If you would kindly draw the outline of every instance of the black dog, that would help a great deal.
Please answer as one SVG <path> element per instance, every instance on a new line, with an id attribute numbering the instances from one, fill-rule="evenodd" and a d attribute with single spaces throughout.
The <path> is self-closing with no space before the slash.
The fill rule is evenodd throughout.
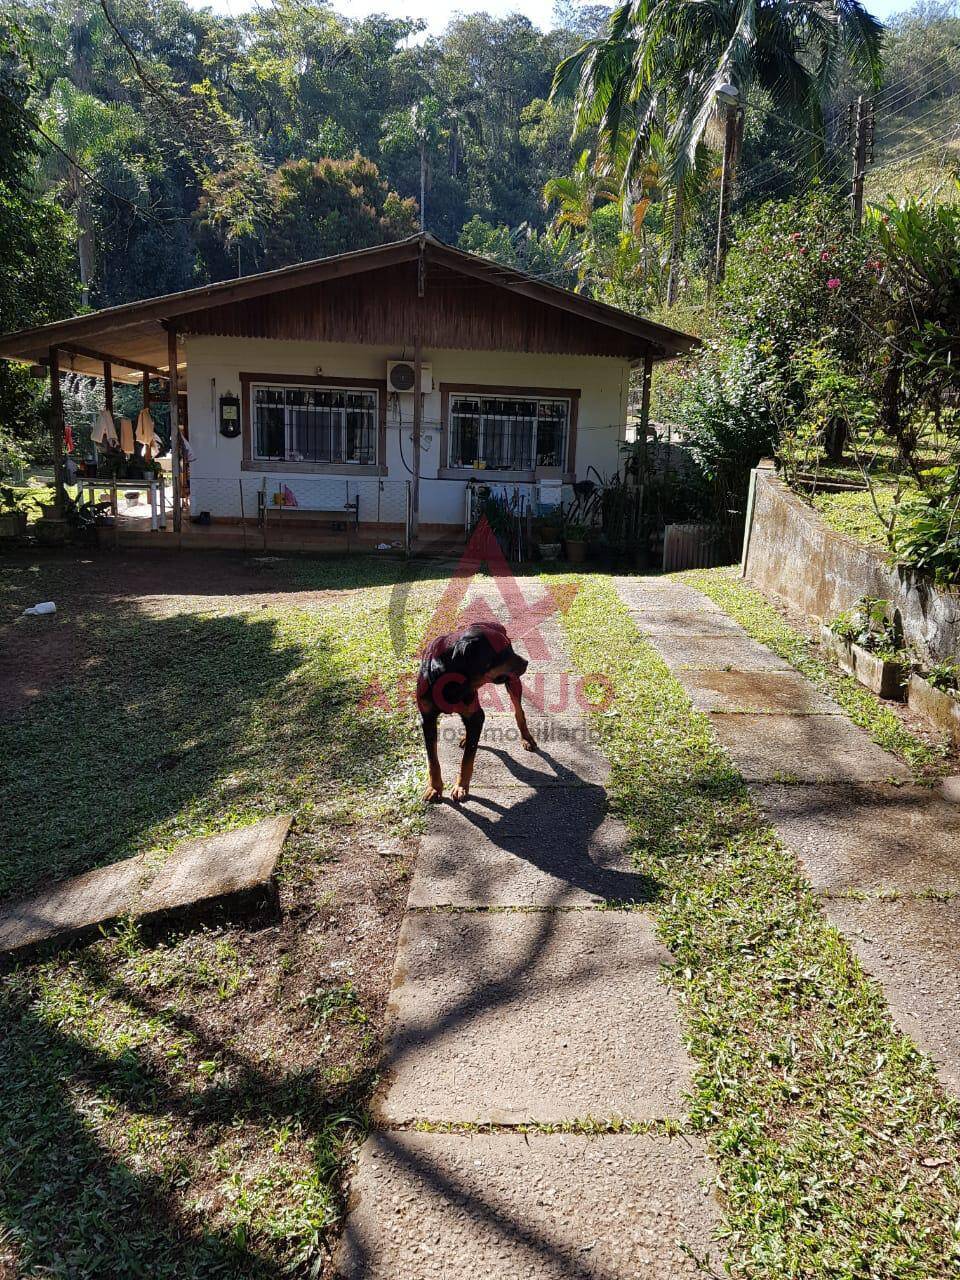
<path id="1" fill-rule="evenodd" d="M 524 748 L 531 750 L 537 748 L 528 728 L 523 710 L 521 677 L 529 664 L 514 652 L 505 628 L 497 622 L 485 622 L 439 637 L 429 645 L 422 658 L 417 685 L 417 697 L 429 765 L 430 783 L 424 795 L 425 801 L 434 802 L 442 797 L 443 785 L 437 749 L 438 718 L 443 713 L 460 715 L 464 723 L 463 752 L 458 782 L 451 795 L 456 802 L 467 797 L 476 753 L 485 718 L 478 699 L 478 690 L 484 683 L 506 684 Z"/>

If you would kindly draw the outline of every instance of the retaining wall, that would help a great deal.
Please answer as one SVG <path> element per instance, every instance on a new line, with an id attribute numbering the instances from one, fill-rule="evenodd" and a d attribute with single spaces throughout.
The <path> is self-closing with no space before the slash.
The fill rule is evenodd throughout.
<path id="1" fill-rule="evenodd" d="M 789 606 L 827 621 L 865 595 L 889 599 L 902 616 L 905 639 L 931 660 L 960 654 L 960 595 L 935 588 L 927 578 L 908 570 L 888 565 L 884 552 L 866 547 L 828 527 L 817 513 L 787 488 L 771 469 L 760 467 L 754 472 L 752 514 L 746 525 L 743 561 L 743 575 L 765 592 L 781 598 Z"/>

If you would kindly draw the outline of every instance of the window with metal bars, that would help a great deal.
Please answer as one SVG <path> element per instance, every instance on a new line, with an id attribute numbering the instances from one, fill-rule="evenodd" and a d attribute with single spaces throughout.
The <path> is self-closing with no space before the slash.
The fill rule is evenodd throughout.
<path id="1" fill-rule="evenodd" d="M 253 456 L 256 460 L 271 461 L 376 464 L 378 395 L 376 391 L 344 388 L 256 385 L 252 389 Z"/>
<path id="2" fill-rule="evenodd" d="M 564 467 L 570 400 L 549 398 L 459 395 L 451 398 L 449 466 L 472 467 L 481 462 L 487 470 L 529 470 L 536 466 Z"/>

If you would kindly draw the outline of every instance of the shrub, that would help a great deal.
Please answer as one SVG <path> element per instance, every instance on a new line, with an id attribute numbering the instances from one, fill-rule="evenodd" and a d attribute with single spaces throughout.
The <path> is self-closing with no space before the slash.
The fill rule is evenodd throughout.
<path id="1" fill-rule="evenodd" d="M 900 562 L 930 575 L 939 583 L 950 585 L 960 582 L 960 513 L 957 502 L 944 502 L 935 494 L 926 493 L 902 504 L 892 537 L 894 553 Z"/>
<path id="2" fill-rule="evenodd" d="M 890 603 L 887 599 L 862 596 L 853 610 L 840 613 L 828 625 L 829 630 L 846 641 L 854 643 L 884 659 L 907 665 L 907 658 L 904 648 L 902 629 L 898 615 L 890 612 Z"/>
<path id="3" fill-rule="evenodd" d="M 758 342 L 709 342 L 683 392 L 679 410 L 685 440 L 704 479 L 713 491 L 717 514 L 744 510 L 750 471 L 764 455 L 771 454 L 777 434 L 772 405 L 777 397 L 777 369 L 761 355 Z"/>

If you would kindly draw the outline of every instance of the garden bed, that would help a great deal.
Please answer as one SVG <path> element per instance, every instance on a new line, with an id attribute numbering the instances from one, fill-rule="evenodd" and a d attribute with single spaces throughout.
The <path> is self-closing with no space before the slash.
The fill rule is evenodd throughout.
<path id="1" fill-rule="evenodd" d="M 900 662 L 887 660 L 855 643 L 836 634 L 827 627 L 821 626 L 821 640 L 826 650 L 833 655 L 842 669 L 880 697 L 896 701 L 903 701 L 905 694 L 904 668 Z"/>
<path id="2" fill-rule="evenodd" d="M 950 737 L 955 744 L 960 744 L 960 702 L 953 693 L 939 689 L 922 676 L 915 673 L 910 676 L 907 687 L 907 701 L 910 708 L 925 717 Z"/>

